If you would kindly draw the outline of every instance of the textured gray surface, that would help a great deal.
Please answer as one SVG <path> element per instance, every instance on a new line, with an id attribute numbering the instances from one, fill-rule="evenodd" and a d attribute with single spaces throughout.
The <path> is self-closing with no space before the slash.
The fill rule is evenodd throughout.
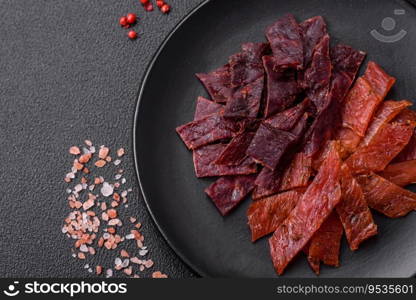
<path id="1" fill-rule="evenodd" d="M 63 177 L 68 170 L 71 159 L 67 151 L 72 144 L 81 144 L 86 137 L 98 145 L 104 144 L 115 147 L 125 147 L 128 153 L 123 162 L 128 182 L 135 192 L 130 196 L 130 212 L 135 212 L 139 220 L 145 225 L 143 231 L 157 268 L 176 278 L 193 276 L 192 272 L 180 261 L 167 245 L 153 224 L 140 196 L 134 169 L 132 150 L 133 119 L 137 93 L 147 65 L 162 41 L 179 20 L 203 0 L 170 0 L 173 10 L 169 17 L 157 12 L 145 13 L 137 0 L 52 0 L 1 0 L 0 5 L 0 159 L 0 277 L 91 277 L 83 268 L 84 263 L 72 258 L 70 254 L 71 242 L 60 232 L 63 220 L 68 211 Z M 126 38 L 127 31 L 118 26 L 118 17 L 129 12 L 136 12 L 141 20 L 136 27 L 141 38 L 133 42 Z M 94 259 L 97 264 L 111 265 L 115 256 L 100 252 Z"/>

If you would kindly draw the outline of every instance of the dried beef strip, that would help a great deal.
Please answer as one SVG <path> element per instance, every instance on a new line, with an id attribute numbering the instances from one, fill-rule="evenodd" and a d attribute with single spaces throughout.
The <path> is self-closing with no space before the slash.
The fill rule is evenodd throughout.
<path id="1" fill-rule="evenodd" d="M 381 172 L 378 174 L 387 180 L 401 187 L 406 186 L 410 184 L 416 183 L 416 160 L 407 161 L 396 163 L 390 164 Z"/>
<path id="2" fill-rule="evenodd" d="M 276 67 L 299 69 L 303 69 L 304 58 L 303 39 L 302 30 L 292 14 L 287 14 L 266 29 L 266 36 L 269 42 L 275 59 Z"/>
<path id="3" fill-rule="evenodd" d="M 312 159 L 303 153 L 297 153 L 294 157 L 291 163 L 282 176 L 281 184 L 279 190 L 280 191 L 285 191 L 290 190 L 296 188 L 305 187 L 307 186 L 312 175 Z"/>
<path id="4" fill-rule="evenodd" d="M 372 86 L 368 82 L 367 80 L 360 76 L 348 94 L 344 102 L 342 113 L 342 127 L 349 128 L 360 137 L 364 137 L 366 131 L 375 111 L 382 100 L 373 90 Z"/>
<path id="5" fill-rule="evenodd" d="M 361 140 L 360 146 L 366 146 L 377 133 L 384 124 L 388 123 L 394 119 L 398 114 L 406 108 L 413 104 L 408 100 L 396 101 L 390 100 L 382 102 L 375 114 L 373 119 L 370 124 L 367 130 L 365 137 Z"/>
<path id="6" fill-rule="evenodd" d="M 213 144 L 202 147 L 198 149 L 193 152 L 193 157 L 196 176 L 199 178 L 206 177 L 224 176 L 239 175 L 248 175 L 253 174 L 257 172 L 257 167 L 251 158 L 246 158 L 240 165 L 236 166 L 229 166 L 219 165 L 215 163 L 219 156 L 225 148 L 227 146 L 224 144 Z"/>
<path id="7" fill-rule="evenodd" d="M 347 45 L 336 45 L 331 51 L 331 57 L 333 69 L 331 83 L 331 88 L 327 98 L 327 102 L 320 112 L 306 135 L 305 153 L 312 156 L 316 155 L 319 150 L 320 146 L 324 144 L 334 136 L 334 131 L 338 126 L 338 120 L 340 120 L 340 107 L 348 91 L 351 86 L 360 67 L 365 57 L 365 53 L 356 50 Z"/>
<path id="8" fill-rule="evenodd" d="M 330 47 L 329 42 L 330 40 L 329 35 L 325 35 L 321 40 L 316 46 L 312 59 L 310 67 L 305 71 L 304 76 L 304 84 L 307 90 L 306 91 L 307 96 L 311 99 L 317 109 L 318 112 L 322 110 L 325 106 L 327 99 L 330 87 L 330 83 L 332 70 L 332 64 L 330 56 Z"/>
<path id="9" fill-rule="evenodd" d="M 364 77 L 370 84 L 373 88 L 376 94 L 382 99 L 384 99 L 396 81 L 396 79 L 385 72 L 379 65 L 372 61 L 371 60 L 368 64 Z"/>
<path id="10" fill-rule="evenodd" d="M 267 76 L 267 96 L 264 115 L 265 117 L 269 117 L 290 107 L 291 107 L 300 91 L 296 78 L 296 71 L 289 69 L 283 69 L 275 68 L 276 60 L 273 56 L 264 56 L 263 61 Z"/>
<path id="11" fill-rule="evenodd" d="M 295 206 L 303 194 L 304 191 L 300 190 L 293 190 L 279 194 L 278 194 L 252 202 L 247 212 L 248 222 L 252 235 L 252 240 L 253 242 L 275 231 L 278 227 L 284 221 Z"/>
<path id="12" fill-rule="evenodd" d="M 274 171 L 268 168 L 263 168 L 256 179 L 256 187 L 252 195 L 253 199 L 260 199 L 267 196 L 272 195 L 278 192 L 298 187 L 303 187 L 307 185 L 312 172 L 311 167 L 312 162 L 311 158 L 302 153 L 294 156 L 292 152 L 288 150 L 281 159 L 281 162 Z M 302 118 L 291 132 L 296 137 L 292 145 L 296 148 L 296 146 L 302 137 L 307 124 L 307 114 L 306 112 Z"/>
<path id="13" fill-rule="evenodd" d="M 368 127 L 378 106 L 382 102 L 394 83 L 395 79 L 384 72 L 378 65 L 373 62 L 370 62 L 365 72 L 364 76 L 359 78 L 345 99 L 342 114 L 343 126 L 351 129 L 359 136 L 364 137 Z M 379 76 L 376 78 L 372 78 L 375 76 Z"/>
<path id="14" fill-rule="evenodd" d="M 377 234 L 377 226 L 374 222 L 372 215 L 364 196 L 362 189 L 356 180 L 352 175 L 346 164 L 344 164 L 341 169 L 341 184 L 342 198 L 341 202 L 337 205 L 336 210 L 339 216 L 345 231 L 348 243 L 351 250 L 357 250 L 360 244 L 367 239 Z"/>
<path id="15" fill-rule="evenodd" d="M 226 63 L 226 65 L 216 70 L 206 74 L 204 73 L 197 73 L 196 76 L 202 83 L 205 87 L 212 99 L 216 102 L 223 103 L 227 102 L 228 98 L 233 94 L 234 90 L 231 86 L 231 80 L 230 65 Z"/>
<path id="16" fill-rule="evenodd" d="M 255 175 L 248 175 L 246 176 L 233 176 L 221 177 L 207 188 L 205 190 L 206 194 L 210 197 L 221 214 L 223 216 L 227 215 L 245 199 L 249 194 L 253 190 L 254 186 Z"/>
<path id="17" fill-rule="evenodd" d="M 231 138 L 240 130 L 241 126 L 239 123 L 235 123 L 228 121 L 223 117 L 221 113 L 215 113 L 203 119 L 191 122 L 181 126 L 176 129 L 177 132 L 188 148 L 188 149 L 193 150 L 205 145 L 218 141 Z"/>
<path id="18" fill-rule="evenodd" d="M 264 124 L 265 122 L 273 127 L 281 130 L 290 131 L 304 114 L 309 106 L 310 100 L 306 98 L 306 99 L 297 105 L 291 108 L 276 114 L 268 119 L 264 120 Z"/>
<path id="19" fill-rule="evenodd" d="M 270 49 L 268 43 L 246 43 L 242 45 L 242 52 L 236 54 L 231 56 L 229 60 L 231 79 L 231 83 L 232 87 L 239 87 L 244 86 L 256 80 L 260 77 L 264 77 L 264 70 L 262 61 L 262 57 L 268 53 Z"/>
<path id="20" fill-rule="evenodd" d="M 252 199 L 256 200 L 278 193 L 280 189 L 283 177 L 283 171 L 280 167 L 273 171 L 268 168 L 263 168 L 258 175 L 255 182 L 255 188 L 252 195 Z"/>
<path id="21" fill-rule="evenodd" d="M 334 211 L 325 221 L 311 239 L 307 251 L 307 258 L 310 265 L 316 274 L 320 275 L 320 263 L 322 262 L 326 265 L 337 267 L 339 266 L 339 256 L 340 252 L 341 240 L 343 233 L 343 228 L 338 216 Z"/>
<path id="22" fill-rule="evenodd" d="M 248 131 L 244 131 L 236 135 L 226 147 L 220 155 L 218 159 L 216 160 L 216 164 L 223 165 L 233 166 L 240 165 L 247 157 L 246 152 L 255 134 L 255 132 Z"/>
<path id="23" fill-rule="evenodd" d="M 399 162 L 411 160 L 416 160 L 416 131 L 415 131 L 412 136 L 409 142 L 406 146 L 396 158 L 395 158 L 394 162 Z M 416 119 L 416 112 L 412 110 L 408 109 L 404 109 L 394 120 L 394 121 L 402 123 L 415 123 Z"/>
<path id="24" fill-rule="evenodd" d="M 295 135 L 289 132 L 280 130 L 274 128 L 269 125 L 262 123 L 256 133 L 250 145 L 247 150 L 247 154 L 255 160 L 255 161 L 272 170 L 276 168 L 285 152 L 293 145 L 297 138 Z"/>
<path id="25" fill-rule="evenodd" d="M 275 268 L 278 274 L 282 274 L 286 267 L 292 260 L 305 246 L 322 224 L 327 218 L 341 199 L 341 189 L 339 181 L 341 162 L 335 147 L 333 146 L 328 154 L 317 175 L 288 217 L 277 229 L 269 241 L 272 260 Z"/>
<path id="26" fill-rule="evenodd" d="M 316 46 L 327 33 L 327 26 L 324 20 L 321 16 L 317 16 L 306 20 L 299 24 L 302 30 L 304 45 L 304 68 L 308 67 L 312 59 L 313 54 Z"/>
<path id="27" fill-rule="evenodd" d="M 363 173 L 372 171 L 377 172 L 384 170 L 387 165 L 402 151 L 409 141 L 414 130 L 414 124 L 387 123 L 380 129 L 367 146 L 360 147 L 345 161 L 353 174 Z"/>
<path id="28" fill-rule="evenodd" d="M 233 95 L 228 101 L 225 108 L 224 117 L 229 118 L 256 118 L 259 113 L 264 84 L 264 76 L 259 77 L 259 78 L 238 90 Z"/>
<path id="29" fill-rule="evenodd" d="M 217 103 L 207 99 L 203 97 L 198 97 L 196 107 L 194 118 L 194 122 L 205 118 L 213 114 L 221 112 L 224 107 L 223 105 Z"/>
<path id="30" fill-rule="evenodd" d="M 396 185 L 385 179 L 384 178 L 373 173 L 362 175 L 356 177 L 364 193 L 366 201 L 371 208 L 391 218 L 396 218 L 404 216 L 416 208 L 416 194 L 411 192 Z"/>

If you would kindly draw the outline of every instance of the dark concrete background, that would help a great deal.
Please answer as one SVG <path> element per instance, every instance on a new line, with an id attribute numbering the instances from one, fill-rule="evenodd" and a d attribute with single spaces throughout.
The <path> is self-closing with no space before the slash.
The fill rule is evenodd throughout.
<path id="1" fill-rule="evenodd" d="M 85 263 L 71 257 L 70 248 L 73 242 L 60 233 L 63 221 L 69 211 L 63 178 L 70 168 L 71 158 L 68 151 L 69 146 L 82 143 L 87 137 L 97 145 L 105 144 L 114 148 L 124 146 L 128 152 L 122 163 L 129 185 L 133 187 L 129 207 L 130 214 L 135 214 L 144 225 L 145 242 L 151 250 L 150 256 L 156 263 L 155 267 L 175 278 L 195 276 L 177 257 L 168 246 L 153 224 L 140 195 L 134 168 L 132 148 L 133 120 L 137 93 L 146 68 L 158 47 L 169 32 L 189 11 L 203 0 L 169 0 L 173 12 L 167 16 L 156 10 L 146 14 L 137 0 L 0 0 L 0 206 L 0 277 L 93 277 L 82 267 Z M 136 12 L 140 20 L 136 28 L 140 36 L 139 40 L 131 41 L 126 37 L 127 31 L 118 25 L 118 18 L 129 12 Z M 107 252 L 95 255 L 93 264 L 113 265 L 114 255 Z"/>

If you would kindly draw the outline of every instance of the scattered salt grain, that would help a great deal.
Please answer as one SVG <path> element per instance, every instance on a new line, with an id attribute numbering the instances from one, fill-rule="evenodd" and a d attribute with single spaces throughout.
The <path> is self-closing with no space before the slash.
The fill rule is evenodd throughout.
<path id="1" fill-rule="evenodd" d="M 113 270 L 112 269 L 108 269 L 106 272 L 106 278 L 109 278 L 113 276 Z"/>
<path id="2" fill-rule="evenodd" d="M 121 163 L 121 160 L 118 159 L 114 161 L 114 165 L 117 166 Z"/>
<path id="3" fill-rule="evenodd" d="M 102 187 L 100 191 L 101 191 L 101 193 L 104 197 L 108 197 L 112 195 L 114 191 L 113 185 L 112 187 L 108 182 L 104 182 Z"/>

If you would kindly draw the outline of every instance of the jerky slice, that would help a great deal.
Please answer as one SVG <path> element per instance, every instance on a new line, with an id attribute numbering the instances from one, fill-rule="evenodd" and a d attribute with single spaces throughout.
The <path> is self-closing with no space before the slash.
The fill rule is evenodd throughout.
<path id="1" fill-rule="evenodd" d="M 315 105 L 318 111 L 321 111 L 325 106 L 329 91 L 330 87 L 330 83 L 332 70 L 332 64 L 331 60 L 330 55 L 329 35 L 325 35 L 321 40 L 316 46 L 310 67 L 305 71 L 304 78 L 304 84 L 307 89 L 307 95 L 312 101 Z"/>
<path id="2" fill-rule="evenodd" d="M 368 63 L 367 69 L 364 75 L 364 79 L 365 79 L 370 83 L 373 88 L 375 93 L 382 99 L 386 97 L 391 88 L 395 84 L 396 79 L 387 74 L 379 65 L 372 61 Z"/>
<path id="3" fill-rule="evenodd" d="M 411 160 L 416 160 L 416 132 L 414 132 L 409 142 L 399 155 L 395 158 L 395 162 L 399 162 Z M 405 109 L 398 115 L 394 121 L 396 121 L 402 123 L 407 123 L 411 124 L 416 122 L 416 112 L 412 110 L 409 109 Z"/>
<path id="4" fill-rule="evenodd" d="M 343 232 L 343 228 L 341 223 L 337 214 L 333 212 L 326 220 L 319 229 L 314 235 L 311 240 L 307 251 L 309 264 L 316 274 L 320 275 L 320 263 L 322 262 L 327 265 L 337 267 L 339 266 L 339 259 L 341 240 Z"/>
<path id="5" fill-rule="evenodd" d="M 269 45 L 266 43 L 246 43 L 242 45 L 242 52 L 236 54 L 230 57 L 229 63 L 230 67 L 231 81 L 231 85 L 234 87 L 239 87 L 244 86 L 254 81 L 260 77 L 264 76 L 264 70 L 262 62 L 262 58 L 269 50 Z"/>
<path id="6" fill-rule="evenodd" d="M 387 94 L 395 81 L 395 79 L 387 74 L 375 62 L 370 62 L 363 77 L 359 78 L 349 93 L 344 103 L 343 114 L 343 126 L 350 128 L 357 134 L 362 137 L 364 136 L 370 123 L 376 109 Z"/>
<path id="7" fill-rule="evenodd" d="M 342 114 L 343 126 L 352 130 L 361 137 L 364 137 L 368 126 L 376 109 L 383 99 L 381 99 L 378 95 L 374 93 L 372 86 L 363 77 L 359 77 L 350 91 L 345 100 Z"/>
<path id="8" fill-rule="evenodd" d="M 247 150 L 247 154 L 253 158 L 256 161 L 268 168 L 274 170 L 276 166 L 277 166 L 283 155 L 296 139 L 296 136 L 289 132 L 284 131 L 273 128 L 266 124 L 262 123 L 256 133 L 248 149 Z"/>
<path id="9" fill-rule="evenodd" d="M 224 107 L 223 105 L 214 102 L 203 97 L 198 97 L 196 107 L 194 118 L 194 122 L 195 121 L 201 120 L 213 114 L 220 113 Z"/>
<path id="10" fill-rule="evenodd" d="M 339 181 L 341 162 L 334 145 L 322 165 L 317 175 L 288 217 L 277 229 L 274 234 L 269 240 L 271 255 L 275 268 L 278 274 L 282 274 L 286 267 L 292 260 L 305 246 L 322 224 L 327 218 L 341 199 L 341 189 Z"/>
<path id="11" fill-rule="evenodd" d="M 244 131 L 236 135 L 226 147 L 223 151 L 218 158 L 215 163 L 221 165 L 233 166 L 240 165 L 247 157 L 246 152 L 255 134 L 255 132 L 248 131 Z"/>
<path id="12" fill-rule="evenodd" d="M 346 45 L 338 45 L 331 50 L 331 57 L 333 69 L 332 75 L 331 88 L 327 98 L 327 101 L 320 112 L 306 135 L 305 153 L 312 156 L 316 155 L 322 145 L 323 145 L 332 138 L 334 131 L 338 126 L 338 121 L 340 119 L 340 106 L 353 82 L 361 64 L 365 57 L 365 53 L 356 50 Z"/>
<path id="13" fill-rule="evenodd" d="M 228 64 L 212 72 L 207 74 L 201 73 L 196 74 L 197 77 L 203 84 L 213 100 L 216 102 L 225 103 L 230 96 L 231 96 L 233 92 L 233 88 L 231 86 L 231 80 L 230 65 Z"/>
<path id="14" fill-rule="evenodd" d="M 263 90 L 264 84 L 264 76 L 261 76 L 253 82 L 243 87 L 233 94 L 233 95 L 228 101 L 225 108 L 224 117 L 231 118 L 256 118 L 259 112 Z"/>
<path id="15" fill-rule="evenodd" d="M 289 131 L 293 128 L 306 111 L 310 103 L 310 99 L 306 99 L 295 106 L 291 108 L 276 114 L 273 116 L 265 120 L 264 123 L 268 124 L 275 128 L 282 130 Z"/>
<path id="16" fill-rule="evenodd" d="M 187 124 L 181 126 L 176 129 L 177 132 L 184 142 L 188 149 L 193 150 L 205 145 L 221 140 L 225 139 L 230 138 L 238 131 L 239 127 L 238 123 L 233 123 L 226 120 L 223 117 L 220 113 L 216 113 L 209 116 L 203 119 L 191 122 Z"/>
<path id="17" fill-rule="evenodd" d="M 356 177 L 361 186 L 367 202 L 370 207 L 391 218 L 396 218 L 404 216 L 416 208 L 416 194 L 413 193 L 396 185 L 381 177 L 373 173 L 362 175 Z"/>
<path id="18" fill-rule="evenodd" d="M 253 190 L 255 177 L 256 176 L 250 175 L 246 176 L 234 176 L 222 177 L 209 186 L 205 191 L 212 200 L 219 211 L 224 216 L 230 213 L 240 202 L 246 198 L 249 193 Z"/>
<path id="19" fill-rule="evenodd" d="M 206 177 L 222 176 L 233 175 L 246 175 L 253 174 L 257 172 L 257 167 L 251 158 L 246 158 L 240 165 L 236 166 L 229 166 L 219 165 L 215 163 L 221 153 L 225 149 L 226 145 L 222 144 L 215 144 L 202 147 L 198 149 L 193 152 L 193 157 L 195 170 L 197 178 Z"/>
<path id="20" fill-rule="evenodd" d="M 367 146 L 361 147 L 345 161 L 353 174 L 363 173 L 372 171 L 376 172 L 381 171 L 392 161 L 394 157 L 402 151 L 409 141 L 414 129 L 414 125 L 411 125 L 397 123 L 385 124 L 373 138 Z"/>
<path id="21" fill-rule="evenodd" d="M 302 69 L 304 60 L 302 30 L 292 14 L 288 14 L 266 29 L 266 36 L 270 44 L 277 67 L 300 69 Z"/>
<path id="22" fill-rule="evenodd" d="M 267 76 L 267 97 L 265 111 L 265 117 L 269 117 L 288 108 L 292 105 L 300 91 L 297 83 L 295 71 L 291 70 L 275 68 L 276 60 L 273 56 L 264 56 L 263 61 Z"/>
<path id="23" fill-rule="evenodd" d="M 247 212 L 248 224 L 251 230 L 253 242 L 264 236 L 273 232 L 277 229 L 280 224 L 282 224 L 292 210 L 296 205 L 304 192 L 300 190 L 293 190 L 252 202 Z"/>
<path id="24" fill-rule="evenodd" d="M 321 16 L 317 16 L 306 20 L 299 24 L 303 32 L 304 48 L 304 64 L 305 68 L 308 67 L 312 59 L 313 54 L 316 46 L 327 33 L 327 26 L 324 20 Z"/>
<path id="25" fill-rule="evenodd" d="M 413 104 L 409 101 L 405 100 L 399 101 L 394 101 L 391 100 L 382 102 L 380 106 L 376 112 L 373 119 L 370 124 L 367 130 L 366 134 L 361 143 L 360 146 L 366 146 L 378 132 L 382 128 L 384 124 L 388 123 L 394 119 L 398 114 L 406 108 Z"/>
<path id="26" fill-rule="evenodd" d="M 377 226 L 374 222 L 372 215 L 360 186 L 356 180 L 355 180 L 347 166 L 344 164 L 341 170 L 341 181 L 342 199 L 336 208 L 336 210 L 339 216 L 345 231 L 348 242 L 351 250 L 357 250 L 360 244 L 365 240 L 377 234 Z"/>
<path id="27" fill-rule="evenodd" d="M 409 160 L 411 161 L 406 161 L 392 164 L 388 165 L 379 175 L 391 182 L 401 187 L 411 184 L 416 183 L 416 160 Z"/>
<path id="28" fill-rule="evenodd" d="M 297 153 L 294 157 L 289 166 L 284 173 L 282 178 L 281 185 L 279 190 L 282 191 L 290 190 L 295 188 L 306 187 L 312 174 L 312 159 L 303 153 Z"/>
<path id="29" fill-rule="evenodd" d="M 302 153 L 294 156 L 294 159 L 292 153 L 286 152 L 281 160 L 282 163 L 277 166 L 274 171 L 264 167 L 256 179 L 256 187 L 252 195 L 253 199 L 259 199 L 276 193 L 280 191 L 288 190 L 293 188 L 306 186 L 311 175 L 311 166 L 312 162 L 311 158 Z M 293 145 L 297 144 L 302 136 L 306 127 L 307 115 L 306 112 L 304 116 L 291 132 L 295 137 Z"/>

